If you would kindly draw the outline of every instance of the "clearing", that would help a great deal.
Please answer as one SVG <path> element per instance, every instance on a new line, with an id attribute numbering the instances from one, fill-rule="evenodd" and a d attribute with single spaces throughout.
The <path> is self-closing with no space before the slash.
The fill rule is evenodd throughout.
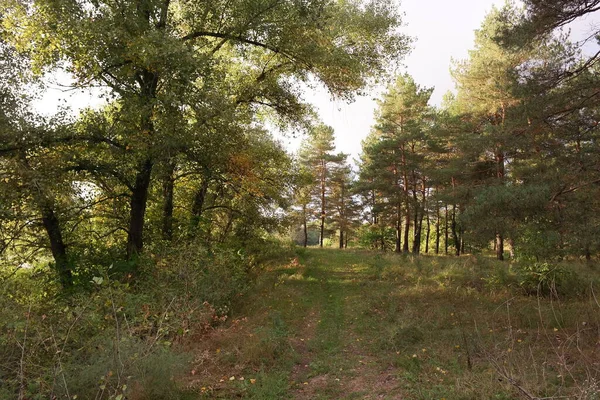
<path id="1" fill-rule="evenodd" d="M 206 398 L 293 399 L 468 399 L 563 398 L 598 399 L 599 357 L 599 309 L 590 280 L 586 283 L 579 278 L 556 280 L 558 273 L 540 278 L 540 289 L 549 288 L 546 296 L 527 294 L 525 276 L 513 271 L 509 264 L 473 256 L 459 258 L 426 256 L 414 257 L 355 250 L 301 249 L 297 258 L 287 264 L 273 267 L 259 277 L 256 288 L 235 307 L 235 315 L 224 325 L 194 338 L 187 349 L 196 356 L 183 382 L 190 391 Z M 589 277 L 595 275 L 589 265 L 576 264 Z M 574 290 L 568 285 L 588 285 Z"/>

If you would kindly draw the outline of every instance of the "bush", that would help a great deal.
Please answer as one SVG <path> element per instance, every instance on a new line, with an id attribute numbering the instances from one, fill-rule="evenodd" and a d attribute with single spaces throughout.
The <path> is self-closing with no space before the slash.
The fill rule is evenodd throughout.
<path id="1" fill-rule="evenodd" d="M 518 275 L 519 284 L 526 294 L 558 297 L 560 295 L 575 295 L 580 294 L 585 289 L 581 282 L 581 278 L 572 270 L 559 265 L 552 264 L 545 262 L 535 262 L 533 263 L 525 263 L 516 267 L 516 271 Z"/>
<path id="2" fill-rule="evenodd" d="M 85 270 L 89 280 L 80 284 L 74 293 L 65 296 L 58 286 L 47 279 L 51 272 L 46 269 L 25 270 L 3 281 L 0 291 L 0 397 L 38 399 L 72 397 L 102 399 L 178 399 L 182 397 L 172 371 L 181 371 L 188 358 L 176 349 L 190 334 L 201 332 L 227 319 L 233 302 L 251 286 L 251 273 L 259 263 L 279 254 L 292 254 L 292 245 L 282 252 L 282 245 L 266 240 L 234 251 L 229 243 L 226 248 L 207 248 L 194 243 L 156 247 L 141 255 L 137 278 L 126 272 L 118 265 L 107 266 L 106 260 L 96 255 L 85 261 Z"/>
<path id="3" fill-rule="evenodd" d="M 394 229 L 388 227 L 376 225 L 362 225 L 357 232 L 358 240 L 360 246 L 368 249 L 393 250 L 395 245 L 395 233 Z"/>

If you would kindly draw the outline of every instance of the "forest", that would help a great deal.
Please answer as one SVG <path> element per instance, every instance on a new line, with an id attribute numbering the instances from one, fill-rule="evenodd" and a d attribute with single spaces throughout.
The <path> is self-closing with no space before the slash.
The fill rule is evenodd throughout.
<path id="1" fill-rule="evenodd" d="M 474 45 L 466 59 L 452 61 L 451 72 L 455 87 L 438 107 L 431 102 L 432 91 L 404 71 L 402 63 L 414 44 L 404 30 L 403 5 L 380 0 L 3 0 L 0 4 L 0 399 L 79 399 L 318 398 L 597 399 L 600 394 L 598 271 L 600 212 L 600 28 L 579 42 L 571 39 L 569 25 L 600 11 L 600 0 L 526 0 L 491 9 L 474 34 Z M 325 124 L 303 94 L 321 84 L 332 98 L 348 101 L 383 86 L 372 128 L 363 141 L 359 160 L 336 150 L 335 140 L 345 134 Z M 70 90 L 93 90 L 103 103 L 74 114 L 66 106 L 49 117 L 32 106 L 45 90 L 48 77 L 60 73 L 71 78 Z M 275 132 L 303 137 L 299 151 L 287 150 Z M 349 365 L 344 352 L 360 356 L 361 370 Z M 476 384 L 491 371 L 499 377 L 487 387 Z M 372 373 L 383 362 L 394 372 Z M 435 325 L 418 325 L 431 312 Z M 433 308 L 417 308 L 430 300 Z"/>

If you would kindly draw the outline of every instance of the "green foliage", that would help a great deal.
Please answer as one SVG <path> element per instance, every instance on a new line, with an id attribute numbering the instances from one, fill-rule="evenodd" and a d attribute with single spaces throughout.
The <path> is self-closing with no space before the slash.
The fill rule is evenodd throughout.
<path id="1" fill-rule="evenodd" d="M 516 270 L 521 288 L 528 294 L 532 295 L 551 296 L 555 297 L 579 295 L 586 292 L 587 288 L 582 278 L 573 270 L 563 265 L 555 264 L 551 264 L 547 262 L 531 262 L 519 264 L 515 269 Z"/>
<path id="2" fill-rule="evenodd" d="M 413 252 L 419 253 L 420 249 L 421 222 L 428 211 L 426 203 L 427 191 L 430 184 L 429 162 L 426 158 L 428 147 L 431 109 L 428 105 L 433 89 L 419 86 L 410 75 L 397 76 L 395 83 L 389 85 L 387 91 L 379 103 L 376 125 L 369 136 L 363 143 L 363 151 L 357 188 L 362 195 L 372 215 L 371 223 L 385 225 L 397 230 L 396 236 L 401 236 L 400 226 L 404 221 L 404 251 L 409 251 L 408 230 L 412 220 L 415 234 Z"/>
<path id="3" fill-rule="evenodd" d="M 181 326 L 183 316 L 168 305 L 157 301 L 152 304 L 146 303 L 147 297 L 135 292 L 125 284 L 98 277 L 95 281 L 97 287 L 92 293 L 65 298 L 50 294 L 44 289 L 36 286 L 28 274 L 22 274 L 10 284 L 21 287 L 21 291 L 13 291 L 14 295 L 3 297 L 0 353 L 4 355 L 0 370 L 5 387 L 15 395 L 24 384 L 25 391 L 20 393 L 27 398 L 46 398 L 52 395 L 61 397 L 68 395 L 83 398 L 115 399 L 139 392 L 141 388 L 159 398 L 170 399 L 178 398 L 179 391 L 172 379 L 176 371 L 181 368 L 187 357 L 172 349 L 172 342 L 176 337 L 176 326 Z M 5 307 L 11 307 L 10 312 L 5 312 Z"/>
<path id="4" fill-rule="evenodd" d="M 395 238 L 395 232 L 393 228 L 377 225 L 364 225 L 359 228 L 357 235 L 359 244 L 363 247 L 368 249 L 393 250 Z"/>
<path id="5" fill-rule="evenodd" d="M 319 224 L 319 246 L 331 246 L 324 244 L 326 231 L 331 229 L 325 226 L 333 222 L 333 226 L 345 232 L 349 231 L 352 220 L 352 198 L 350 178 L 351 170 L 346 164 L 347 155 L 342 153 L 335 154 L 335 136 L 332 128 L 321 123 L 310 131 L 310 135 L 302 144 L 298 157 L 299 174 L 302 178 L 296 190 L 296 214 L 299 223 L 307 229 L 307 236 L 302 238 L 302 244 L 308 244 L 308 226 Z"/>
<path id="6" fill-rule="evenodd" d="M 85 266 L 78 253 L 93 240 L 110 243 L 108 247 L 121 247 L 121 253 L 110 262 L 128 261 L 135 276 L 144 246 L 180 238 L 201 240 L 206 248 L 226 242 L 232 237 L 240 243 L 284 227 L 281 210 L 286 210 L 293 182 L 289 156 L 267 131 L 267 127 L 306 129 L 312 125 L 312 110 L 301 98 L 300 83 L 323 82 L 335 96 L 347 98 L 380 76 L 407 51 L 408 39 L 396 29 L 401 23 L 396 7 L 385 1 L 277 1 L 191 3 L 184 1 L 91 1 L 49 0 L 5 1 L 0 6 L 0 64 L 2 105 L 0 160 L 2 203 L 0 211 L 1 243 L 10 243 L 20 257 L 29 248 L 45 256 L 52 254 L 57 275 L 65 289 L 83 283 L 95 266 Z M 40 76 L 59 67 L 73 78 L 76 88 L 103 86 L 104 108 L 84 111 L 79 117 L 43 123 L 30 116 L 26 122 L 13 106 L 12 84 L 23 66 Z M 15 50 L 26 60 L 21 64 Z"/>
<path id="7" fill-rule="evenodd" d="M 516 255 L 517 259 L 534 263 L 543 260 L 555 260 L 562 256 L 561 245 L 562 239 L 560 233 L 550 226 L 546 226 L 542 223 L 525 225 L 520 229 L 517 244 L 518 253 Z"/>
<path id="8" fill-rule="evenodd" d="M 591 11 L 589 5 L 572 6 L 564 2 L 551 11 L 548 5 L 533 1 L 527 14 L 512 2 L 491 10 L 475 33 L 475 44 L 467 59 L 455 62 L 452 72 L 457 87 L 456 94 L 447 95 L 442 110 L 432 111 L 427 105 L 431 90 L 418 86 L 410 76 L 401 76 L 389 88 L 379 106 L 376 125 L 364 143 L 358 187 L 371 223 L 396 227 L 398 240 L 403 227 L 403 252 L 410 251 L 409 243 L 412 238 L 412 253 L 423 251 L 424 221 L 436 231 L 429 230 L 429 244 L 442 242 L 446 250 L 451 243 L 455 255 L 466 252 L 485 252 L 494 247 L 498 259 L 503 260 L 507 254 L 520 260 L 557 261 L 566 257 L 585 257 L 588 261 L 598 254 L 600 243 L 593 230 L 598 224 L 598 158 L 600 154 L 597 120 L 600 102 L 588 89 L 597 84 L 597 64 L 590 62 L 565 35 L 550 36 L 546 26 L 544 35 L 532 36 L 520 46 L 506 46 L 506 34 L 529 20 L 543 23 L 542 14 L 550 20 L 561 20 L 563 11 L 575 19 L 578 15 L 574 10 L 580 7 L 583 16 Z"/>
<path id="9" fill-rule="evenodd" d="M 60 288 L 47 282 L 43 270 L 21 271 L 3 282 L 0 304 L 0 378 L 4 382 L 3 389 L 14 396 L 24 382 L 27 398 L 47 398 L 52 393 L 57 396 L 76 395 L 81 398 L 115 399 L 128 397 L 154 399 L 180 399 L 183 393 L 177 383 L 179 373 L 189 361 L 189 356 L 180 352 L 178 344 L 183 343 L 193 334 L 197 335 L 227 320 L 236 301 L 251 285 L 251 274 L 274 256 L 280 258 L 292 254 L 293 249 L 273 240 L 265 241 L 243 250 L 235 250 L 231 247 L 207 249 L 198 244 L 184 243 L 178 246 L 169 245 L 141 257 L 138 280 L 112 266 L 106 267 L 96 266 L 97 275 L 91 277 L 86 290 L 81 289 L 70 296 L 60 296 Z M 283 351 L 281 338 L 286 330 L 283 319 L 274 315 L 267 339 L 274 352 Z"/>

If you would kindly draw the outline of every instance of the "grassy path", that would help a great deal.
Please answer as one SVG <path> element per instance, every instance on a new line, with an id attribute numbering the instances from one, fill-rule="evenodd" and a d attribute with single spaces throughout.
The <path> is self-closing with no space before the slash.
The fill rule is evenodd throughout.
<path id="1" fill-rule="evenodd" d="M 518 389 L 499 377 L 499 369 L 510 375 L 517 371 L 524 377 L 534 373 L 529 370 L 549 349 L 532 347 L 540 338 L 540 329 L 536 322 L 537 304 L 534 299 L 516 298 L 507 292 L 489 292 L 477 287 L 479 278 L 468 277 L 458 283 L 452 269 L 438 264 L 435 258 L 428 258 L 426 267 L 417 259 L 385 256 L 368 252 L 309 249 L 300 253 L 298 259 L 266 273 L 258 283 L 258 290 L 244 300 L 236 316 L 227 325 L 199 338 L 193 347 L 196 358 L 186 384 L 203 398 L 304 399 L 518 399 Z M 537 388 L 561 386 L 560 378 L 539 375 L 544 371 L 537 371 L 529 384 Z"/>

